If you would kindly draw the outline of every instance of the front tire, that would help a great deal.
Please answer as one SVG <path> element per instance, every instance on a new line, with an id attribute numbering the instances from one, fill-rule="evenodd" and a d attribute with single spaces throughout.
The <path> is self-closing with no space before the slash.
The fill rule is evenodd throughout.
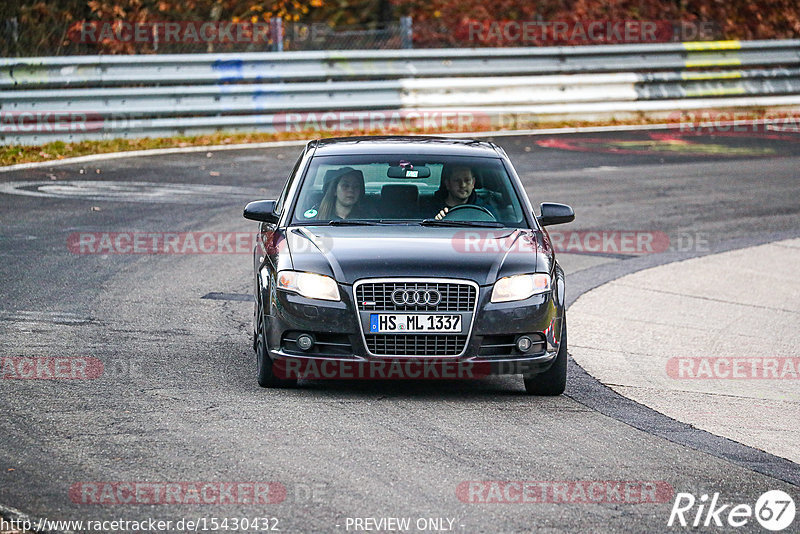
<path id="1" fill-rule="evenodd" d="M 273 370 L 273 362 L 269 355 L 266 340 L 265 329 L 263 323 L 261 310 L 259 308 L 258 313 L 258 333 L 255 343 L 255 348 L 257 367 L 257 377 L 258 383 L 261 387 L 270 388 L 284 388 L 296 385 L 297 379 L 280 379 L 275 376 Z"/>
<path id="2" fill-rule="evenodd" d="M 563 320 L 561 339 L 557 355 L 553 363 L 549 369 L 543 373 L 529 377 L 523 376 L 526 393 L 529 395 L 544 396 L 556 396 L 560 395 L 565 391 L 567 374 L 567 362 L 568 356 L 566 315 Z"/>

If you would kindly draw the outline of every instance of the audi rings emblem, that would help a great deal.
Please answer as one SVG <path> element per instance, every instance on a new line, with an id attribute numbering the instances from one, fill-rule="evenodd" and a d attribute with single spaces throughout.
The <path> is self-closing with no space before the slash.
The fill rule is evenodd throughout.
<path id="1" fill-rule="evenodd" d="M 436 290 L 416 290 L 396 289 L 392 294 L 392 301 L 399 306 L 435 306 L 439 304 L 442 298 L 440 292 Z"/>

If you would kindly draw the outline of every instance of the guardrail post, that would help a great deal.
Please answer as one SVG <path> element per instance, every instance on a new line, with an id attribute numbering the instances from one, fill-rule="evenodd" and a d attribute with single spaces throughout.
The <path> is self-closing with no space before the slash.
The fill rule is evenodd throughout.
<path id="1" fill-rule="evenodd" d="M 283 29 L 282 18 L 278 17 L 270 18 L 270 35 L 272 39 L 272 51 L 279 52 L 283 52 L 284 48 L 284 33 Z"/>
<path id="2" fill-rule="evenodd" d="M 413 31 L 412 16 L 405 16 L 401 18 L 402 49 L 413 49 Z"/>
<path id="3" fill-rule="evenodd" d="M 19 25 L 17 17 L 12 17 L 14 18 L 5 19 L 3 27 L 3 37 L 9 44 L 9 49 L 12 53 L 12 55 L 16 54 L 19 36 Z"/>

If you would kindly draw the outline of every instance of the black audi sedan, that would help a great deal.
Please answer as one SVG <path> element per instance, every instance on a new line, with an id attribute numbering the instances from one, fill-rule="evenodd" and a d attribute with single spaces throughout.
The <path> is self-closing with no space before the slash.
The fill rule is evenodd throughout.
<path id="1" fill-rule="evenodd" d="M 386 136 L 311 140 L 300 155 L 278 199 L 253 201 L 244 208 L 244 217 L 261 223 L 253 260 L 255 302 L 253 345 L 256 353 L 258 383 L 266 388 L 294 385 L 299 378 L 470 378 L 499 374 L 522 374 L 529 395 L 560 395 L 566 387 L 567 333 L 565 310 L 565 280 L 545 226 L 573 221 L 573 209 L 563 204 L 541 203 L 539 216 L 535 214 L 514 167 L 503 149 L 490 142 L 447 138 Z"/>

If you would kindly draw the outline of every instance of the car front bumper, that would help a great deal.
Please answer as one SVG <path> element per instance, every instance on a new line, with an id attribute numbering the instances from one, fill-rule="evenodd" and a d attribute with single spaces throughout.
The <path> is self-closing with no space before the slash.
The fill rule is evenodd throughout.
<path id="1" fill-rule="evenodd" d="M 270 357 L 278 370 L 297 374 L 288 378 L 474 378 L 491 375 L 519 374 L 532 375 L 547 371 L 557 355 L 564 312 L 562 303 L 557 302 L 556 291 L 521 301 L 502 303 L 490 303 L 492 286 L 479 287 L 476 307 L 465 348 L 459 356 L 374 356 L 368 351 L 355 306 L 352 286 L 340 285 L 341 301 L 334 302 L 309 299 L 296 294 L 278 290 L 270 295 L 262 291 L 262 302 L 269 303 L 264 321 Z M 303 351 L 293 342 L 300 333 L 309 333 L 316 342 L 310 350 Z M 516 338 L 524 335 L 540 341 L 527 352 L 522 352 L 515 347 Z"/>

